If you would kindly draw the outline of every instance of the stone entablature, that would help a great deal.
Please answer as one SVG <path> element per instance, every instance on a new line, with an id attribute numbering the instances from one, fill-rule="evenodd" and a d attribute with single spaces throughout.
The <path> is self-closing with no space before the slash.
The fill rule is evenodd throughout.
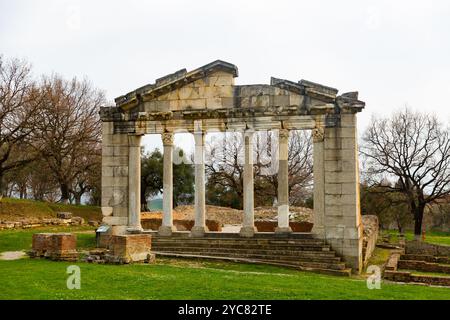
<path id="1" fill-rule="evenodd" d="M 253 132 L 260 130 L 279 130 L 279 154 L 278 225 L 276 233 L 290 233 L 289 214 L 287 155 L 288 150 L 289 130 L 306 129 L 313 130 L 314 154 L 314 233 L 331 244 L 334 250 L 343 256 L 346 262 L 359 271 L 362 265 L 362 232 L 359 199 L 359 177 L 356 126 L 356 114 L 364 108 L 364 102 L 358 100 L 358 92 L 351 92 L 338 95 L 338 89 L 303 80 L 296 82 L 271 77 L 270 84 L 244 85 L 235 85 L 234 79 L 238 74 L 237 66 L 219 60 L 189 72 L 184 69 L 156 80 L 154 84 L 147 85 L 115 99 L 116 107 L 101 107 L 100 114 L 103 123 L 102 162 L 102 210 L 105 223 L 112 225 L 115 233 L 138 232 L 143 229 L 140 225 L 139 145 L 141 136 L 145 134 L 161 134 L 164 147 L 164 168 L 163 221 L 159 234 L 169 236 L 174 232 L 172 212 L 172 169 L 173 135 L 178 132 L 192 132 L 195 137 L 195 159 L 204 159 L 204 137 L 207 132 L 237 131 L 243 133 L 245 142 L 244 189 L 244 223 L 241 235 L 251 237 L 254 233 L 252 139 Z M 205 218 L 204 161 L 196 161 L 195 167 L 196 185 L 204 187 L 197 188 L 195 193 L 196 215 L 192 236 L 203 236 L 206 231 Z"/>

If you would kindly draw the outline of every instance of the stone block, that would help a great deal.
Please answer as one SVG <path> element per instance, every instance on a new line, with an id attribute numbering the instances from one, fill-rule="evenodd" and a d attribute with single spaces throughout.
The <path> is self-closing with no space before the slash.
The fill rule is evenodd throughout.
<path id="1" fill-rule="evenodd" d="M 296 94 L 290 94 L 289 97 L 289 104 L 293 106 L 300 106 L 303 102 L 303 96 Z"/>
<path id="2" fill-rule="evenodd" d="M 102 144 L 102 157 L 107 156 L 113 156 L 114 154 L 114 148 L 111 144 L 111 146 L 109 146 Z"/>
<path id="3" fill-rule="evenodd" d="M 188 99 L 184 100 L 180 100 L 179 105 L 180 108 L 185 109 L 191 108 L 194 109 L 202 109 L 206 108 L 206 99 Z"/>
<path id="4" fill-rule="evenodd" d="M 270 96 L 268 95 L 263 95 L 259 96 L 252 96 L 250 102 L 250 107 L 265 107 L 270 106 Z"/>
<path id="5" fill-rule="evenodd" d="M 103 218 L 102 222 L 109 225 L 113 226 L 118 225 L 127 225 L 128 223 L 128 217 L 114 216 L 106 216 L 108 217 L 103 217 Z M 115 214 L 115 207 L 113 210 L 113 214 Z"/>
<path id="6" fill-rule="evenodd" d="M 355 114 L 341 114 L 340 116 L 341 120 L 340 122 L 340 126 L 344 128 L 356 128 L 357 123 L 356 116 Z"/>
<path id="7" fill-rule="evenodd" d="M 101 171 L 102 169 L 102 177 L 112 177 L 114 175 L 113 171 L 114 167 L 110 166 L 102 166 Z"/>
<path id="8" fill-rule="evenodd" d="M 128 156 L 106 156 L 102 157 L 102 166 L 124 166 L 128 165 Z"/>
<path id="9" fill-rule="evenodd" d="M 325 176 L 325 182 L 326 184 L 331 183 L 356 183 L 356 173 L 352 174 L 345 172 L 328 172 Z M 326 189 L 327 185 L 326 187 L 325 185 L 325 191 Z"/>
<path id="10" fill-rule="evenodd" d="M 128 177 L 128 166 L 117 166 L 113 168 L 113 173 L 114 177 Z"/>
<path id="11" fill-rule="evenodd" d="M 111 240 L 110 251 L 111 249 L 111 256 L 107 259 L 113 262 L 122 263 L 143 262 L 147 262 L 152 260 L 151 248 L 151 235 L 145 234 L 132 234 L 130 235 L 112 235 Z"/>
<path id="12" fill-rule="evenodd" d="M 232 97 L 221 97 L 221 103 L 223 108 L 233 108 L 234 106 L 234 98 Z"/>
<path id="13" fill-rule="evenodd" d="M 102 135 L 113 134 L 114 132 L 114 122 L 102 122 Z"/>
<path id="14" fill-rule="evenodd" d="M 72 213 L 70 212 L 57 212 L 56 214 L 57 218 L 64 219 L 71 219 L 72 217 Z"/>
<path id="15" fill-rule="evenodd" d="M 289 106 L 290 104 L 290 99 L 289 95 L 276 95 L 271 97 L 273 97 L 273 105 L 276 106 Z"/>
<path id="16" fill-rule="evenodd" d="M 336 194 L 342 194 L 342 189 L 343 184 L 341 183 L 328 183 L 327 186 L 328 187 L 324 190 L 326 195 L 329 194 L 335 195 Z"/>
<path id="17" fill-rule="evenodd" d="M 324 134 L 325 138 L 331 139 L 332 138 L 356 138 L 356 129 L 352 128 L 332 127 L 331 128 L 327 128 L 324 130 Z"/>
<path id="18" fill-rule="evenodd" d="M 78 253 L 76 250 L 76 235 L 68 233 L 39 233 L 33 235 L 32 242 L 32 246 L 31 257 L 44 257 L 49 258 L 53 260 L 72 261 L 76 261 L 78 258 Z"/>
<path id="19" fill-rule="evenodd" d="M 207 109 L 215 109 L 222 108 L 222 98 L 218 97 L 214 98 L 207 98 L 206 101 L 206 105 Z"/>
<path id="20" fill-rule="evenodd" d="M 114 134 L 112 138 L 112 141 L 114 145 L 122 145 L 127 146 L 128 144 L 128 135 L 126 134 Z"/>
<path id="21" fill-rule="evenodd" d="M 114 146 L 113 149 L 113 155 L 116 156 L 128 156 L 129 152 L 129 148 L 128 146 L 124 146 L 120 145 L 118 146 Z"/>
<path id="22" fill-rule="evenodd" d="M 51 245 L 51 239 L 52 233 L 34 233 L 32 237 L 32 247 L 31 256 L 34 257 L 44 257 L 49 249 Z"/>

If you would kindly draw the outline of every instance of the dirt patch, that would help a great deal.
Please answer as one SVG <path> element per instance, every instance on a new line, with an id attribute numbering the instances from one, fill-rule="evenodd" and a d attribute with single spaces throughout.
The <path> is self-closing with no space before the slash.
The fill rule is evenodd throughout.
<path id="1" fill-rule="evenodd" d="M 206 208 L 206 219 L 217 221 L 223 225 L 240 225 L 243 220 L 243 211 L 226 207 L 207 205 Z M 302 222 L 308 222 L 312 223 L 313 218 L 312 217 L 313 210 L 308 208 L 298 207 L 290 207 L 289 209 L 291 213 L 291 221 Z M 173 214 L 173 218 L 178 220 L 194 220 L 195 218 L 194 205 L 183 205 L 175 208 Z M 277 207 L 257 207 L 255 210 L 255 220 L 276 220 L 277 216 Z M 142 218 L 148 218 L 146 219 L 157 218 L 162 218 L 162 211 L 155 211 L 153 212 L 142 212 Z"/>
<path id="2" fill-rule="evenodd" d="M 26 253 L 22 251 L 8 251 L 0 253 L 0 260 L 17 260 L 22 258 L 26 256 Z"/>

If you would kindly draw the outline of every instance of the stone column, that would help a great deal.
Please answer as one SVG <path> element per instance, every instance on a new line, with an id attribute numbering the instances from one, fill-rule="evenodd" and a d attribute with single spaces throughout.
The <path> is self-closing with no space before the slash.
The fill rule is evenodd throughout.
<path id="1" fill-rule="evenodd" d="M 325 190 L 324 154 L 324 130 L 322 127 L 318 127 L 312 130 L 313 146 L 313 175 L 314 183 L 313 187 L 314 193 L 314 203 L 313 216 L 314 222 L 312 231 L 317 238 L 324 239 L 324 218 L 325 210 L 324 206 Z"/>
<path id="2" fill-rule="evenodd" d="M 191 231 L 191 236 L 196 237 L 202 237 L 208 230 L 205 223 L 206 208 L 205 207 L 205 159 L 204 144 L 205 134 L 200 128 L 194 132 L 195 146 L 194 162 L 195 168 L 195 224 Z"/>
<path id="3" fill-rule="evenodd" d="M 243 204 L 244 214 L 243 225 L 240 231 L 240 235 L 244 237 L 252 237 L 256 230 L 254 223 L 254 196 L 253 161 L 253 131 L 246 131 L 243 133 L 244 147 L 244 161 L 243 194 Z"/>
<path id="4" fill-rule="evenodd" d="M 173 225 L 173 132 L 166 132 L 162 133 L 163 149 L 163 215 L 162 224 L 158 231 L 161 236 L 170 236 L 175 229 Z"/>
<path id="5" fill-rule="evenodd" d="M 278 187 L 278 226 L 275 230 L 275 233 L 288 233 L 293 232 L 289 225 L 289 199 L 288 176 L 288 149 L 289 131 L 285 129 L 279 129 L 279 137 L 278 141 L 279 145 L 279 150 Z"/>
<path id="6" fill-rule="evenodd" d="M 142 231 L 140 212 L 141 201 L 140 200 L 140 190 L 141 168 L 141 160 L 140 155 L 141 149 L 140 145 L 141 141 L 141 135 L 129 135 L 128 138 L 129 143 L 128 170 L 128 187 L 129 185 L 128 192 L 128 225 L 127 232 L 137 232 Z"/>
<path id="7" fill-rule="evenodd" d="M 325 170 L 324 185 L 324 222 L 325 236 L 326 240 L 331 246 L 355 272 L 361 272 L 362 268 L 362 230 L 360 212 L 358 153 L 356 125 L 356 114 L 343 112 L 340 115 L 340 124 L 336 127 L 326 127 L 324 131 L 324 166 Z"/>

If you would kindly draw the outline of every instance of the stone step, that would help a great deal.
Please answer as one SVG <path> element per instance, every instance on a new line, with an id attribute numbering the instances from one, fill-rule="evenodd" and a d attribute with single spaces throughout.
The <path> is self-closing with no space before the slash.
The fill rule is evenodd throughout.
<path id="1" fill-rule="evenodd" d="M 313 259 L 330 262 L 340 262 L 342 258 L 335 256 L 335 251 L 299 251 L 291 250 L 287 251 L 273 250 L 260 250 L 241 248 L 223 248 L 211 247 L 207 248 L 203 247 L 190 247 L 182 246 L 184 247 L 164 246 L 153 246 L 153 250 L 156 250 L 162 252 L 197 252 L 206 254 L 210 252 L 229 253 L 244 255 L 250 255 L 254 254 L 262 256 L 271 257 L 276 257 L 294 259 Z"/>
<path id="2" fill-rule="evenodd" d="M 322 244 L 267 244 L 249 243 L 241 244 L 232 242 L 216 243 L 210 243 L 206 241 L 187 241 L 183 242 L 163 241 L 165 242 L 157 241 L 152 241 L 152 247 L 164 246 L 165 247 L 204 247 L 208 248 L 212 247 L 229 248 L 234 248 L 238 249 L 242 248 L 259 250 L 262 249 L 285 250 L 308 251 L 330 251 L 330 246 Z"/>
<path id="3" fill-rule="evenodd" d="M 297 270 L 306 271 L 337 276 L 351 276 L 351 269 L 347 268 L 343 269 L 330 269 L 315 267 L 308 267 L 296 264 L 288 263 L 277 261 L 263 260 L 243 258 L 233 257 L 215 256 L 201 255 L 197 254 L 179 253 L 155 252 L 157 256 L 173 257 L 182 258 L 187 258 L 191 259 L 195 258 L 200 259 L 205 259 L 218 260 L 238 262 L 270 265 L 283 267 L 292 268 Z"/>
<path id="4" fill-rule="evenodd" d="M 296 261 L 311 262 L 336 263 L 341 263 L 341 257 L 313 255 L 304 256 L 300 255 L 296 252 L 292 254 L 270 253 L 257 251 L 233 250 L 222 250 L 219 248 L 196 248 L 192 247 L 190 248 L 168 248 L 166 249 L 162 248 L 154 249 L 154 251 L 163 252 L 189 253 L 193 253 L 205 255 L 218 255 L 249 258 L 262 259 L 282 260 L 291 261 L 298 262 Z"/>
<path id="5" fill-rule="evenodd" d="M 325 245 L 324 240 L 316 239 L 269 239 L 229 238 L 222 239 L 212 238 L 174 238 L 156 237 L 152 237 L 152 242 L 162 243 L 165 242 L 169 242 L 173 243 L 176 242 L 187 243 L 185 242 L 194 243 L 202 243 L 206 242 L 209 244 L 226 244 L 233 243 L 241 245 L 248 244 L 253 244 L 288 245 L 310 245 L 308 244 L 317 245 Z"/>
<path id="6" fill-rule="evenodd" d="M 314 234 L 310 233 L 305 233 L 295 232 L 288 234 L 275 234 L 272 232 L 256 232 L 252 238 L 253 239 L 316 239 Z M 212 232 L 206 232 L 205 235 L 206 238 L 225 239 L 250 239 L 248 238 L 244 238 L 239 235 L 239 233 Z M 172 233 L 171 238 L 191 238 L 191 234 L 190 231 L 176 231 Z M 149 230 L 144 230 L 143 233 L 149 234 L 153 237 L 160 237 L 157 231 Z"/>

